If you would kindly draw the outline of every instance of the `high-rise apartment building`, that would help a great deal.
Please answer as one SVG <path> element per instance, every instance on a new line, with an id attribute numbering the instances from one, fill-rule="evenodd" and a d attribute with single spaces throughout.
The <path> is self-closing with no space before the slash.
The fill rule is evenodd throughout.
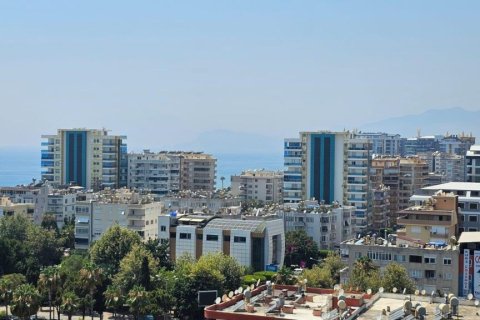
<path id="1" fill-rule="evenodd" d="M 264 203 L 283 203 L 283 172 L 279 171 L 257 170 L 248 170 L 243 172 L 239 175 L 231 176 L 231 191 L 232 195 L 237 196 L 242 200 L 253 200 L 260 201 Z"/>
<path id="2" fill-rule="evenodd" d="M 128 156 L 128 187 L 143 190 L 147 190 L 153 194 L 162 195 L 178 192 L 180 189 L 180 159 L 178 155 L 165 153 L 154 153 L 144 149 L 144 153 L 130 153 Z"/>
<path id="3" fill-rule="evenodd" d="M 406 139 L 404 149 L 405 156 L 414 156 L 422 152 L 434 152 L 439 150 L 439 146 L 440 140 L 444 137 L 440 135 L 434 136 L 420 136 Z"/>
<path id="4" fill-rule="evenodd" d="M 122 136 L 110 135 L 106 129 L 59 129 L 56 135 L 42 135 L 43 141 L 41 155 L 42 179 L 51 181 L 53 185 L 64 185 L 72 183 L 90 189 L 98 190 L 105 187 L 118 188 L 127 185 L 127 147 L 125 143 L 126 136 Z"/>
<path id="5" fill-rule="evenodd" d="M 425 180 L 428 176 L 428 164 L 423 160 L 417 157 L 409 157 L 405 158 L 400 158 L 400 175 L 399 180 L 400 184 L 399 197 L 399 210 L 403 210 L 409 206 L 410 197 L 414 194 L 414 192 L 424 187 L 425 185 Z"/>
<path id="6" fill-rule="evenodd" d="M 439 176 L 441 178 L 439 183 L 454 182 L 460 182 L 465 181 L 465 156 L 453 153 L 446 153 L 437 151 L 432 153 L 419 153 L 418 156 L 427 162 L 429 168 L 429 172 Z"/>
<path id="7" fill-rule="evenodd" d="M 450 154 L 465 155 L 468 150 L 469 150 L 471 146 L 475 144 L 475 137 L 472 136 L 472 134 L 468 135 L 463 134 L 459 135 L 447 134 L 444 138 L 439 141 L 439 152 Z"/>
<path id="8" fill-rule="evenodd" d="M 369 182 L 369 169 L 371 158 L 371 143 L 369 139 L 357 137 L 355 133 L 322 131 L 318 132 L 300 132 L 300 139 L 286 139 L 284 155 L 285 159 L 284 188 L 284 203 L 297 203 L 302 200 L 314 199 L 327 204 L 331 204 L 335 202 L 356 207 L 356 228 L 361 230 L 367 227 L 368 210 L 370 205 Z"/>
<path id="9" fill-rule="evenodd" d="M 379 132 L 376 133 L 360 132 L 355 135 L 359 138 L 369 139 L 372 144 L 372 153 L 377 155 L 398 156 L 402 154 L 402 150 L 403 144 L 406 139 L 401 137 L 399 134 L 391 134 Z"/>
<path id="10" fill-rule="evenodd" d="M 142 190 L 147 190 L 155 194 L 162 195 L 177 192 L 181 190 L 204 191 L 212 192 L 215 190 L 216 166 L 216 159 L 211 155 L 198 152 L 164 152 L 154 153 L 147 150 L 142 153 L 130 153 L 128 156 L 128 186 Z"/>
<path id="11" fill-rule="evenodd" d="M 480 182 L 480 145 L 472 145 L 466 155 L 466 181 L 469 182 Z"/>
<path id="12" fill-rule="evenodd" d="M 388 216 L 390 219 L 390 224 L 395 224 L 397 212 L 399 211 L 399 207 L 400 177 L 400 158 L 398 157 L 393 158 L 389 157 L 378 157 L 371 160 L 372 161 L 370 173 L 370 177 L 372 188 L 379 188 L 382 186 L 388 187 L 389 201 L 389 211 Z"/>

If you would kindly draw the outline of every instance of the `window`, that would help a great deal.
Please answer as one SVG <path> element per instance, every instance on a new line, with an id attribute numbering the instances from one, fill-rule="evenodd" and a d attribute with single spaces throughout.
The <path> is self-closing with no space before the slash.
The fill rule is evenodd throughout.
<path id="1" fill-rule="evenodd" d="M 414 263 L 422 263 L 422 256 L 412 255 L 410 255 L 409 258 L 409 262 Z"/>
<path id="2" fill-rule="evenodd" d="M 214 235 L 208 234 L 206 236 L 206 241 L 218 241 L 218 235 Z"/>
<path id="3" fill-rule="evenodd" d="M 404 255 L 394 255 L 394 261 L 399 262 L 406 262 L 406 256 Z"/>
<path id="4" fill-rule="evenodd" d="M 422 278 L 422 271 L 420 270 L 410 270 L 410 277 L 418 279 Z"/>
<path id="5" fill-rule="evenodd" d="M 434 264 L 436 263 L 436 259 L 435 257 L 427 256 L 424 259 L 424 263 L 429 264 Z"/>
<path id="6" fill-rule="evenodd" d="M 443 264 L 446 265 L 451 265 L 452 263 L 452 262 L 451 258 L 444 258 L 443 260 Z"/>
<path id="7" fill-rule="evenodd" d="M 226 235 L 224 237 L 224 241 L 229 242 L 230 242 L 230 236 Z"/>
<path id="8" fill-rule="evenodd" d="M 444 275 L 444 279 L 447 280 L 452 280 L 452 278 L 453 278 L 451 273 L 446 272 Z"/>
<path id="9" fill-rule="evenodd" d="M 180 239 L 191 239 L 191 234 L 189 233 L 180 233 L 179 236 Z"/>
<path id="10" fill-rule="evenodd" d="M 458 203 L 458 207 L 462 209 L 464 209 L 464 203 Z"/>
<path id="11" fill-rule="evenodd" d="M 197 234 L 196 237 L 197 240 L 203 240 L 203 235 L 201 234 Z"/>
<path id="12" fill-rule="evenodd" d="M 161 227 L 161 231 L 164 232 L 166 231 L 166 226 L 162 225 Z"/>
<path id="13" fill-rule="evenodd" d="M 435 277 L 435 270 L 425 270 L 425 278 L 430 279 L 436 278 Z"/>
<path id="14" fill-rule="evenodd" d="M 236 236 L 234 236 L 234 242 L 237 243 L 246 243 L 246 237 Z"/>
<path id="15" fill-rule="evenodd" d="M 469 206 L 470 210 L 477 210 L 478 208 L 478 203 L 470 203 Z"/>
<path id="16" fill-rule="evenodd" d="M 477 215 L 469 215 L 469 222 L 477 222 Z"/>

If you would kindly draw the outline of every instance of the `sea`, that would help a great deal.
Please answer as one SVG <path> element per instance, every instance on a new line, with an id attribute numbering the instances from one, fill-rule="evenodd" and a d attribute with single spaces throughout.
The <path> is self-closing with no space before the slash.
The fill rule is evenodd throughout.
<path id="1" fill-rule="evenodd" d="M 31 148 L 9 147 L 2 147 L 0 150 L 0 186 L 13 186 L 32 183 L 32 179 L 39 180 L 41 175 L 40 158 L 40 149 Z M 217 187 L 221 188 L 221 176 L 225 177 L 224 183 L 224 187 L 230 186 L 230 176 L 238 174 L 245 170 L 250 169 L 283 170 L 283 153 L 270 154 L 246 153 L 239 154 L 231 153 L 226 154 L 213 154 L 217 159 Z"/>

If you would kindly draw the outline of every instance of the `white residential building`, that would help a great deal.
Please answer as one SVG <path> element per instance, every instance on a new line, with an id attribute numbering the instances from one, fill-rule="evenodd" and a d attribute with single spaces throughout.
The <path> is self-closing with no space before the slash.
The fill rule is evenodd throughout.
<path id="1" fill-rule="evenodd" d="M 474 145 L 470 147 L 469 151 L 467 151 L 466 156 L 466 181 L 469 182 L 480 182 L 480 145 Z"/>
<path id="2" fill-rule="evenodd" d="M 285 246 L 285 238 L 283 220 L 276 217 L 269 217 L 258 219 L 233 219 L 209 215 L 161 215 L 159 219 L 159 238 L 163 241 L 170 241 L 170 258 L 175 259 L 187 254 L 197 259 L 202 255 L 211 252 L 220 252 L 233 257 L 243 266 L 251 267 L 255 270 L 265 270 L 266 266 L 272 264 L 279 266 L 283 265 Z"/>
<path id="3" fill-rule="evenodd" d="M 157 238 L 158 222 L 158 218 L 163 212 L 163 203 L 153 201 L 153 197 L 149 195 L 142 195 L 123 189 L 110 191 L 106 190 L 98 193 L 88 193 L 79 195 L 76 204 L 75 238 L 76 248 L 84 249 L 89 247 L 92 242 L 99 239 L 110 227 L 116 224 L 129 229 L 138 233 L 145 240 Z"/>
<path id="4" fill-rule="evenodd" d="M 231 176 L 231 191 L 232 195 L 237 196 L 243 201 L 248 200 L 256 200 L 265 203 L 283 203 L 283 172 L 262 170 L 249 170 L 243 172 L 239 175 Z"/>
<path id="5" fill-rule="evenodd" d="M 55 215 L 56 221 L 59 228 L 63 227 L 65 219 L 71 219 L 75 216 L 76 196 L 77 189 L 73 188 L 58 190 L 52 188 L 48 183 L 39 188 L 39 193 L 35 195 L 34 200 L 35 207 L 33 217 L 34 223 L 41 224 L 43 217 L 47 212 Z"/>
<path id="6" fill-rule="evenodd" d="M 316 242 L 320 249 L 327 249 L 331 250 L 340 248 L 340 243 L 355 236 L 355 207 L 351 206 L 327 205 L 319 205 L 317 204 L 302 212 L 282 210 L 275 213 L 283 219 L 285 224 L 285 231 L 305 230 L 308 235 Z"/>

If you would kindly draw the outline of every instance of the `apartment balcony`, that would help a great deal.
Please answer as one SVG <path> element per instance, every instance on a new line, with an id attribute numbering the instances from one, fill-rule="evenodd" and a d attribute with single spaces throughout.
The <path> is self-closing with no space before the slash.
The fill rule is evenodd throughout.
<path id="1" fill-rule="evenodd" d="M 367 177 L 367 172 L 359 173 L 353 173 L 349 172 L 348 174 L 347 172 L 347 177 Z"/>
<path id="2" fill-rule="evenodd" d="M 444 221 L 428 219 L 409 219 L 405 217 L 399 217 L 397 220 L 397 224 L 402 225 L 409 225 L 430 226 L 452 226 L 454 222 L 450 221 Z"/>

